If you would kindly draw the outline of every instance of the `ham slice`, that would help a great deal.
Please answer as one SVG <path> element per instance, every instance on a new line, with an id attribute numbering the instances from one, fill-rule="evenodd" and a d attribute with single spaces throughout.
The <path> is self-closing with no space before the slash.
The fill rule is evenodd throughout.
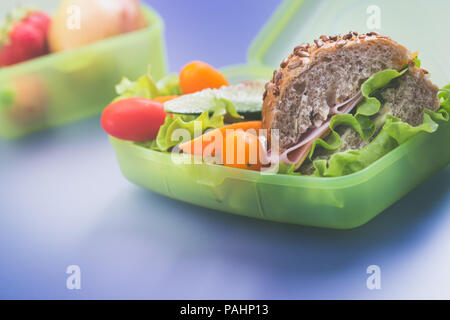
<path id="1" fill-rule="evenodd" d="M 287 164 L 295 164 L 295 169 L 298 169 L 305 159 L 311 149 L 314 142 L 317 139 L 324 136 L 329 130 L 330 121 L 333 115 L 340 114 L 350 113 L 358 103 L 362 101 L 363 97 L 361 92 L 357 92 L 359 93 L 342 103 L 339 104 L 330 109 L 330 115 L 327 120 L 320 127 L 309 130 L 302 136 L 297 144 L 287 149 L 278 157 L 278 155 L 271 154 L 270 159 L 274 162 L 283 162 Z"/>

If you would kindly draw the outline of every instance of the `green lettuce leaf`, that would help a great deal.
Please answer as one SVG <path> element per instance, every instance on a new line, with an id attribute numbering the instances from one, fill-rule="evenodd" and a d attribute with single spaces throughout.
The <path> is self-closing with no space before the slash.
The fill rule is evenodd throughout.
<path id="1" fill-rule="evenodd" d="M 232 120 L 240 120 L 244 119 L 244 117 L 238 114 L 234 105 L 232 102 L 224 98 L 215 98 L 214 101 L 214 106 L 209 109 L 210 114 L 212 112 L 214 117 L 227 116 L 232 119 L 230 122 L 235 122 Z"/>
<path id="2" fill-rule="evenodd" d="M 313 162 L 314 167 L 316 170 L 313 176 L 322 177 L 337 177 L 347 175 L 351 173 L 359 171 L 383 156 L 396 147 L 395 141 L 388 136 L 386 132 L 380 132 L 372 142 L 364 148 L 358 151 L 350 150 L 332 155 L 329 160 L 317 160 Z"/>
<path id="3" fill-rule="evenodd" d="M 161 96 L 166 96 L 181 95 L 181 92 L 179 80 L 179 76 L 176 74 L 171 74 L 166 76 L 159 81 L 158 81 L 156 85 L 158 89 Z"/>
<path id="4" fill-rule="evenodd" d="M 442 108 L 436 112 L 426 109 L 424 115 L 424 119 L 423 124 L 415 127 L 410 125 L 391 115 L 387 115 L 385 124 L 377 136 L 366 146 L 360 150 L 350 150 L 343 152 L 333 154 L 329 160 L 317 160 L 312 163 L 316 170 L 314 175 L 320 177 L 337 177 L 347 175 L 362 170 L 397 147 L 403 144 L 416 135 L 421 132 L 432 133 L 436 131 L 439 125 L 436 121 L 448 121 L 449 117 L 448 112 Z"/>
<path id="5" fill-rule="evenodd" d="M 166 151 L 180 143 L 187 141 L 182 141 L 184 137 L 176 137 L 175 134 L 177 129 L 184 129 L 186 133 L 189 133 L 189 138 L 193 139 L 202 134 L 208 129 L 213 129 L 223 127 L 225 116 L 237 119 L 242 119 L 231 102 L 225 99 L 216 99 L 216 103 L 210 110 L 203 112 L 200 116 L 184 115 L 179 115 L 167 116 L 164 123 L 160 128 L 155 143 L 151 144 L 150 148 L 161 151 Z M 198 130 L 200 132 L 195 132 L 196 127 L 195 125 L 197 121 Z"/>
<path id="6" fill-rule="evenodd" d="M 135 81 L 131 81 L 129 78 L 124 77 L 118 85 L 116 85 L 116 90 L 118 97 L 114 101 L 120 100 L 126 98 L 138 97 L 148 99 L 152 99 L 159 96 L 180 95 L 181 92 L 179 84 L 178 76 L 174 74 L 165 77 L 156 83 L 149 72 L 147 74 L 139 78 Z"/>
<path id="7" fill-rule="evenodd" d="M 358 106 L 356 114 L 367 116 L 372 116 L 379 112 L 381 104 L 379 100 L 375 97 L 369 97 L 377 90 L 386 87 L 392 80 L 399 77 L 405 73 L 409 69 L 405 67 L 405 69 L 399 72 L 395 70 L 391 69 L 384 70 L 374 74 L 367 80 L 362 84 L 361 89 L 362 94 L 365 99 L 362 103 Z"/>
<path id="8" fill-rule="evenodd" d="M 350 114 L 339 114 L 332 117 L 330 121 L 330 134 L 324 139 L 316 139 L 313 143 L 311 150 L 308 157 L 311 160 L 316 149 L 318 145 L 329 150 L 336 150 L 340 148 L 342 144 L 341 137 L 335 130 L 338 126 L 343 125 L 353 128 L 357 132 L 359 133 L 363 140 L 368 141 L 372 137 L 376 130 L 376 126 L 368 117 L 359 115 L 354 116 Z"/>
<path id="9" fill-rule="evenodd" d="M 450 84 L 449 84 L 440 89 L 438 93 L 438 96 L 440 100 L 440 104 L 442 108 L 444 108 L 449 114 L 450 112 Z"/>
<path id="10" fill-rule="evenodd" d="M 115 101 L 127 98 L 138 97 L 148 99 L 152 99 L 160 95 L 160 92 L 150 74 L 148 74 L 141 77 L 135 81 L 132 81 L 125 77 L 121 81 L 116 87 L 116 91 L 119 96 L 113 101 Z"/>

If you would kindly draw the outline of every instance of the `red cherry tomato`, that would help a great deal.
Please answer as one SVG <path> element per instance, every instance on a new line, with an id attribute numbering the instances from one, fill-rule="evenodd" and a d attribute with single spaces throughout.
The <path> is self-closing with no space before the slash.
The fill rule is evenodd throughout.
<path id="1" fill-rule="evenodd" d="M 166 115 L 164 108 L 163 103 L 141 98 L 129 98 L 117 101 L 109 105 L 104 109 L 101 120 L 101 124 L 104 130 L 111 136 L 124 140 L 141 142 L 151 140 L 156 138 L 160 127 L 164 122 Z"/>

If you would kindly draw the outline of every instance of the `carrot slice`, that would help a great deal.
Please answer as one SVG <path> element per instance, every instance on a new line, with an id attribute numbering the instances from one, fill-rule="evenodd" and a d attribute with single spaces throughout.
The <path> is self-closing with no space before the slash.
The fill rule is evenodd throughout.
<path id="1" fill-rule="evenodd" d="M 224 166 L 243 169 L 259 171 L 262 165 L 261 161 L 262 153 L 262 146 L 257 136 L 251 133 L 241 130 L 236 130 L 226 134 L 225 142 L 223 146 L 223 151 L 221 155 Z"/>
<path id="2" fill-rule="evenodd" d="M 216 129 L 210 131 L 195 139 L 182 144 L 179 147 L 183 152 L 202 156 L 209 156 L 218 157 L 225 166 L 251 170 L 260 170 L 261 167 L 262 147 L 257 135 L 258 131 L 261 127 L 261 121 L 249 121 L 229 125 Z M 219 139 L 222 141 L 215 141 Z"/>
<path id="3" fill-rule="evenodd" d="M 174 95 L 172 96 L 161 96 L 153 98 L 152 100 L 155 101 L 163 103 L 177 98 L 180 96 Z"/>
<path id="4" fill-rule="evenodd" d="M 183 152 L 198 155 L 203 155 L 207 146 L 214 142 L 214 138 L 220 134 L 224 139 L 227 130 L 239 130 L 246 131 L 251 129 L 255 130 L 259 130 L 261 127 L 261 121 L 248 121 L 246 122 L 240 122 L 225 126 L 209 131 L 201 136 L 189 141 L 182 144 L 179 147 Z"/>

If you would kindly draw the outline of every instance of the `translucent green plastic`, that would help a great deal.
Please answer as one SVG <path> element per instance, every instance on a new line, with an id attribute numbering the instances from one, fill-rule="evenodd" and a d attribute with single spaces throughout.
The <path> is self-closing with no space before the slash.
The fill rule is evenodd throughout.
<path id="1" fill-rule="evenodd" d="M 123 76 L 138 78 L 151 64 L 151 75 L 158 80 L 166 74 L 166 61 L 163 34 L 163 24 L 161 18 L 148 7 L 143 7 L 149 26 L 145 29 L 101 41 L 85 47 L 66 52 L 50 55 L 0 70 L 0 89 L 3 99 L 11 95 L 12 102 L 2 101 L 10 107 L 0 107 L 0 136 L 6 138 L 13 138 L 22 136 L 38 130 L 61 125 L 98 114 L 115 96 L 115 86 Z"/>
<path id="2" fill-rule="evenodd" d="M 422 66 L 430 72 L 433 82 L 442 87 L 450 82 L 450 62 L 449 58 L 450 46 L 448 39 L 448 14 L 450 10 L 450 0 L 433 0 L 429 1 L 415 0 L 309 0 L 285 0 L 265 26 L 250 47 L 248 54 L 248 63 L 253 64 L 278 68 L 281 61 L 290 54 L 295 46 L 305 42 L 311 43 L 321 35 L 345 34 L 354 29 L 360 33 L 372 31 L 389 36 L 403 45 L 413 52 L 418 51 Z"/>
<path id="3" fill-rule="evenodd" d="M 302 176 L 274 175 L 264 175 L 258 172 L 231 168 L 209 164 L 174 164 L 170 154 L 149 150 L 133 143 L 111 138 L 111 142 L 115 149 L 121 169 L 126 178 L 140 186 L 169 197 L 201 206 L 246 216 L 280 222 L 340 229 L 355 228 L 369 221 L 432 175 L 450 163 L 450 148 L 446 147 L 450 139 L 450 122 L 439 122 L 439 128 L 434 134 L 421 133 L 360 172 L 337 178 L 322 178 Z M 348 0 L 330 1 L 286 0 L 252 45 L 249 54 L 249 64 L 229 67 L 222 70 L 232 82 L 249 79 L 270 77 L 274 68 L 292 49 L 295 44 L 314 39 L 323 34 L 344 32 L 354 29 L 362 32 L 367 31 L 365 25 L 366 9 L 373 2 Z M 386 18 L 382 22 L 387 34 L 401 42 L 406 39 L 406 45 L 412 45 L 411 49 L 423 49 L 420 56 L 424 65 L 432 71 L 434 81 L 440 85 L 450 82 L 448 77 L 450 68 L 448 59 L 449 43 L 439 43 L 448 50 L 430 51 L 427 33 L 440 28 L 443 33 L 446 29 L 446 19 L 437 20 L 436 16 L 446 15 L 444 9 L 450 5 L 448 1 L 436 1 L 436 6 L 432 6 L 436 12 L 429 16 L 433 24 L 422 23 L 410 33 L 400 25 L 405 17 L 409 19 L 419 18 L 424 19 L 422 2 L 397 0 L 385 1 L 376 1 Z"/>
<path id="4" fill-rule="evenodd" d="M 246 216 L 281 222 L 322 227 L 345 229 L 359 226 L 367 222 L 406 194 L 430 176 L 447 165 L 450 160 L 450 148 L 441 149 L 447 143 L 450 136 L 450 124 L 444 123 L 434 134 L 421 134 L 395 150 L 360 172 L 339 178 L 322 178 L 281 175 L 263 175 L 257 172 L 208 164 L 179 165 L 172 162 L 171 154 L 149 150 L 129 142 L 111 138 L 112 143 L 116 151 L 121 169 L 126 178 L 138 185 L 169 197 L 210 208 Z"/>

